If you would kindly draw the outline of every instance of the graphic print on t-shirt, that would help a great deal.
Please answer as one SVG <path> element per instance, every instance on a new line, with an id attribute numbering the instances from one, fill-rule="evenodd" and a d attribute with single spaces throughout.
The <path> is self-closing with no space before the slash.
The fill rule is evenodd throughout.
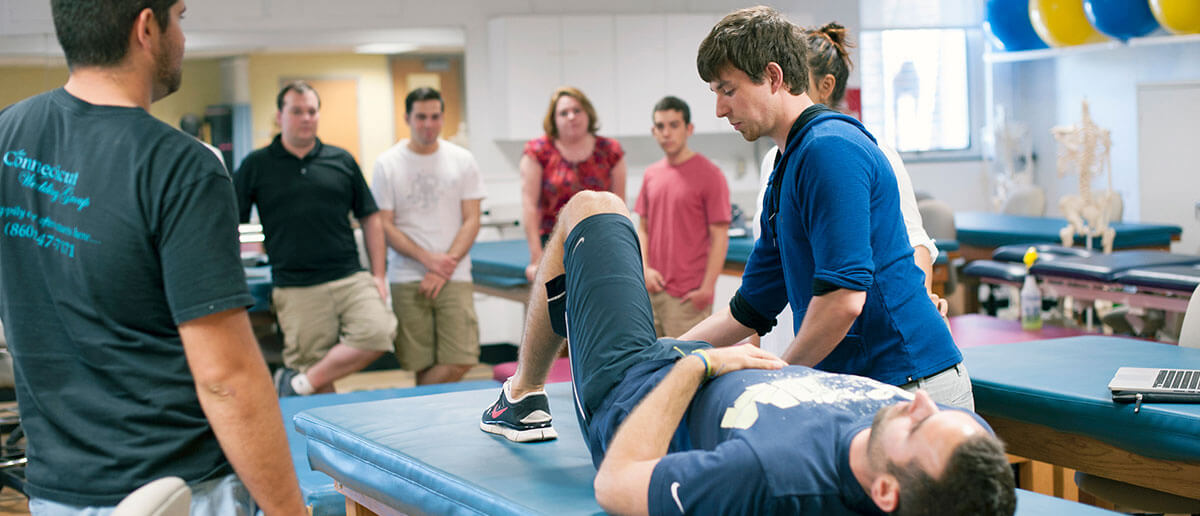
<path id="1" fill-rule="evenodd" d="M 864 414 L 873 413 L 877 407 L 873 404 L 865 405 L 857 402 L 864 400 L 887 400 L 897 396 L 912 400 L 912 394 L 893 386 L 879 383 L 862 377 L 814 372 L 800 377 L 790 376 L 747 386 L 743 392 L 724 413 L 720 424 L 721 428 L 749 429 L 758 421 L 758 404 L 771 405 L 785 409 L 801 404 L 824 404 Z"/>
<path id="2" fill-rule="evenodd" d="M 411 189 L 406 198 L 412 209 L 421 210 L 432 210 L 436 205 L 439 198 L 438 190 L 441 188 L 439 178 L 437 174 L 434 170 L 426 169 L 422 169 L 415 174 L 410 187 Z"/>
<path id="3" fill-rule="evenodd" d="M 91 198 L 78 195 L 75 188 L 80 173 L 62 169 L 59 165 L 46 163 L 34 156 L 29 156 L 24 149 L 5 151 L 0 158 L 5 180 L 16 181 L 19 185 L 45 197 L 52 204 L 68 207 L 81 212 L 90 206 Z M 12 205 L 0 205 L 0 217 L 4 218 L 3 235 L 11 239 L 25 240 L 40 247 L 52 250 L 70 258 L 76 258 L 76 242 L 99 244 L 92 236 L 76 227 L 60 223 L 50 216 L 22 206 Z"/>

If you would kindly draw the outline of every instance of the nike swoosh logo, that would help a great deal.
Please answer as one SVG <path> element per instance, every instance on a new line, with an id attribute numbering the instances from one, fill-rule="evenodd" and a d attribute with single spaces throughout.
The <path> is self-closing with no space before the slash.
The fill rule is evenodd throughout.
<path id="1" fill-rule="evenodd" d="M 673 482 L 670 487 L 671 495 L 677 505 L 679 509 L 681 514 L 684 513 L 684 509 L 682 505 L 681 501 L 678 495 L 678 490 L 680 486 L 680 482 Z"/>
<path id="2" fill-rule="evenodd" d="M 501 415 L 508 410 L 509 407 L 504 407 L 503 409 L 497 410 L 494 407 L 491 412 L 491 417 L 493 418 L 497 418 Z"/>

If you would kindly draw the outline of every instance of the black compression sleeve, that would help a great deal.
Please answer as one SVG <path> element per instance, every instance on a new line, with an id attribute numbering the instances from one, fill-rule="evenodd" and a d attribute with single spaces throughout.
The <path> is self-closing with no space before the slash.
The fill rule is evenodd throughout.
<path id="1" fill-rule="evenodd" d="M 741 324 L 752 329 L 760 336 L 766 335 L 777 323 L 775 318 L 768 317 L 763 315 L 753 308 L 741 295 L 740 289 L 730 301 L 729 305 L 732 316 Z"/>

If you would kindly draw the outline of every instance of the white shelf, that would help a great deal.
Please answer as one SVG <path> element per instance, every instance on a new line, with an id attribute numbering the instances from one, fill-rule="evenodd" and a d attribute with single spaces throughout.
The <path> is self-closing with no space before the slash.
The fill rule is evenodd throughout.
<path id="1" fill-rule="evenodd" d="M 995 63 L 1016 62 L 1055 58 L 1062 56 L 1114 50 L 1124 47 L 1140 47 L 1191 43 L 1200 42 L 1200 34 L 1190 34 L 1188 35 L 1158 35 L 1136 38 L 1132 38 L 1125 42 L 1114 40 L 1098 43 L 1034 50 L 1009 52 L 993 51 L 985 52 L 983 58 L 986 63 Z"/>

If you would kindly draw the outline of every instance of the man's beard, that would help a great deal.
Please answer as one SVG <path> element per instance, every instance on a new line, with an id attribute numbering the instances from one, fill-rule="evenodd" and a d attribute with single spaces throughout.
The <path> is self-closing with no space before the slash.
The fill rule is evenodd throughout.
<path id="1" fill-rule="evenodd" d="M 181 66 L 176 66 L 173 58 L 176 52 L 173 44 L 168 44 L 163 47 L 162 51 L 157 54 L 155 60 L 155 70 L 154 95 L 153 100 L 158 100 L 172 94 L 180 88 L 182 79 L 182 71 Z"/>
<path id="2" fill-rule="evenodd" d="M 880 470 L 886 466 L 887 462 L 887 458 L 881 441 L 884 428 L 891 420 L 895 418 L 899 411 L 899 407 L 895 405 L 891 405 L 882 408 L 875 414 L 871 427 L 871 433 L 868 440 L 867 446 L 868 458 L 873 468 Z"/>

